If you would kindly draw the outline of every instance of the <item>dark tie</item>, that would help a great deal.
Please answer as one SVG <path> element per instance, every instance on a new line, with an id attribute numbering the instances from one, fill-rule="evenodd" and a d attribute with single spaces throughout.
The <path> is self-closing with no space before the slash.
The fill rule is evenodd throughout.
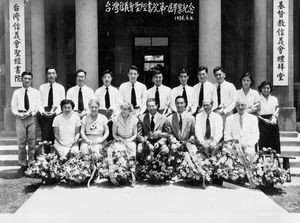
<path id="1" fill-rule="evenodd" d="M 151 131 L 154 131 L 155 125 L 154 120 L 154 116 L 152 116 L 151 119 L 150 125 Z"/>
<path id="2" fill-rule="evenodd" d="M 198 104 L 201 109 L 203 101 L 204 94 L 203 83 L 201 83 L 201 86 L 199 96 L 199 100 Z"/>
<path id="3" fill-rule="evenodd" d="M 28 91 L 26 88 L 24 98 L 24 104 L 25 110 L 27 110 L 28 112 L 29 108 L 29 100 L 27 92 Z"/>
<path id="4" fill-rule="evenodd" d="M 53 104 L 53 88 L 51 83 L 50 86 L 50 87 L 48 95 L 48 107 L 51 108 L 52 108 Z"/>
<path id="5" fill-rule="evenodd" d="M 136 95 L 135 91 L 134 84 L 132 84 L 131 97 L 131 103 L 133 106 L 135 108 L 137 104 L 136 99 Z"/>
<path id="6" fill-rule="evenodd" d="M 81 113 L 84 109 L 84 105 L 83 100 L 82 89 L 80 86 L 79 90 L 78 99 L 78 109 Z"/>
<path id="7" fill-rule="evenodd" d="M 179 124 L 180 130 L 181 132 L 182 128 L 182 115 L 180 114 Z"/>
<path id="8" fill-rule="evenodd" d="M 217 88 L 217 93 L 218 103 L 218 107 L 221 103 L 221 94 L 220 83 Z"/>
<path id="9" fill-rule="evenodd" d="M 110 101 L 109 90 L 107 86 L 106 88 L 105 101 L 105 105 L 106 109 L 109 109 L 110 107 Z"/>
<path id="10" fill-rule="evenodd" d="M 183 88 L 182 96 L 185 100 L 186 104 L 187 107 L 188 101 L 186 91 L 184 86 Z"/>
<path id="11" fill-rule="evenodd" d="M 155 94 L 155 99 L 159 110 L 160 104 L 160 100 L 158 87 L 157 86 Z"/>
<path id="12" fill-rule="evenodd" d="M 211 136 L 211 128 L 210 124 L 209 115 L 207 115 L 206 124 L 206 126 L 205 139 L 209 139 Z"/>
<path id="13" fill-rule="evenodd" d="M 240 127 L 242 131 L 243 128 L 243 119 L 241 115 L 239 121 L 240 123 Z"/>

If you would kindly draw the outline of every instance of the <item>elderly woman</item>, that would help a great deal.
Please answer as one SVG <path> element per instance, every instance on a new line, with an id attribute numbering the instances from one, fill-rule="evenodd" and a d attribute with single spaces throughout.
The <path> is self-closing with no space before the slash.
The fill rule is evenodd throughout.
<path id="1" fill-rule="evenodd" d="M 78 152 L 78 146 L 77 142 L 79 138 L 80 126 L 81 126 L 80 119 L 73 110 L 75 106 L 72 100 L 65 99 L 61 101 L 60 105 L 62 112 L 61 114 L 55 117 L 52 126 L 54 129 L 55 141 L 54 146 L 57 151 L 61 157 L 62 158 L 66 157 L 66 156 L 69 152 L 76 153 Z"/>
<path id="2" fill-rule="evenodd" d="M 260 102 L 261 108 L 258 114 L 259 122 L 260 137 L 259 142 L 259 147 L 261 151 L 264 148 L 271 148 L 280 154 L 280 139 L 278 122 L 277 121 L 279 112 L 279 108 L 278 99 L 270 94 L 272 91 L 272 84 L 268 81 L 263 81 L 258 88 L 261 93 L 260 98 Z"/>
<path id="3" fill-rule="evenodd" d="M 242 100 L 246 102 L 246 108 L 245 112 L 252 114 L 253 113 L 258 113 L 256 112 L 260 109 L 259 98 L 259 93 L 255 90 L 251 88 L 253 86 L 254 82 L 254 81 L 253 77 L 251 73 L 246 73 L 240 77 L 240 83 L 242 84 L 242 88 L 236 91 L 236 98 L 242 99 Z"/>
<path id="4" fill-rule="evenodd" d="M 138 119 L 134 116 L 131 114 L 133 110 L 133 108 L 131 104 L 127 103 L 123 103 L 120 107 L 121 113 L 113 120 L 113 124 L 112 129 L 113 137 L 116 141 L 120 141 L 125 143 L 128 147 L 130 150 L 131 156 L 136 156 L 136 144 L 135 140 L 137 136 L 137 129 Z"/>
<path id="5" fill-rule="evenodd" d="M 100 103 L 98 99 L 91 99 L 88 104 L 91 113 L 86 116 L 82 119 L 81 126 L 81 137 L 83 140 L 80 149 L 81 152 L 86 153 L 90 150 L 95 152 L 97 153 L 101 153 L 103 148 L 103 144 L 104 144 L 109 134 L 109 130 L 107 124 L 108 120 L 107 119 L 104 115 L 100 114 L 98 114 L 98 111 L 100 107 Z"/>

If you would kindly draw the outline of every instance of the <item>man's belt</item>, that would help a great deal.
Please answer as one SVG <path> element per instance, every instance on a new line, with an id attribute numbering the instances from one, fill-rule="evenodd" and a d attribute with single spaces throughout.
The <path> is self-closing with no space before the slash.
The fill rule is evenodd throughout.
<path id="1" fill-rule="evenodd" d="M 26 113 L 28 111 L 24 110 L 18 110 L 19 113 Z"/>

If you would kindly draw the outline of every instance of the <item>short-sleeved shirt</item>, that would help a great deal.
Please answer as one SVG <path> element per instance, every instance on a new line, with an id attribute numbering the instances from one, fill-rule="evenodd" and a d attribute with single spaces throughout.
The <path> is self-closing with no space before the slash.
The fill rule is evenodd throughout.
<path id="1" fill-rule="evenodd" d="M 117 130 L 117 135 L 125 139 L 132 137 L 134 133 L 134 129 L 137 128 L 138 119 L 135 116 L 131 115 L 128 118 L 125 122 L 121 114 L 119 114 L 113 121 L 113 123 L 115 126 Z"/>
<path id="2" fill-rule="evenodd" d="M 278 105 L 278 100 L 275 96 L 269 95 L 268 99 L 267 100 L 264 96 L 260 95 L 260 102 L 261 108 L 259 112 L 260 115 L 270 114 L 274 114 L 275 113 L 275 109 L 279 104 Z"/>
<path id="3" fill-rule="evenodd" d="M 73 112 L 68 116 L 67 117 L 62 114 L 59 115 L 55 117 L 53 122 L 52 127 L 58 127 L 59 135 L 63 145 L 66 146 L 71 146 L 71 145 L 74 141 L 76 127 L 78 127 L 81 125 L 80 120 L 80 118 Z"/>
<path id="4" fill-rule="evenodd" d="M 84 129 L 86 135 L 96 135 L 103 136 L 105 128 L 105 125 L 107 125 L 108 120 L 104 115 L 100 114 L 98 114 L 97 118 L 94 122 L 90 114 L 89 114 L 83 118 L 81 122 L 82 126 Z"/>
<path id="5" fill-rule="evenodd" d="M 236 98 L 237 100 L 240 99 L 244 100 L 247 106 L 247 108 L 251 107 L 252 106 L 260 100 L 258 91 L 254 90 L 255 89 L 250 89 L 248 93 L 247 94 L 246 96 L 243 90 L 244 89 L 240 89 L 236 91 Z"/>

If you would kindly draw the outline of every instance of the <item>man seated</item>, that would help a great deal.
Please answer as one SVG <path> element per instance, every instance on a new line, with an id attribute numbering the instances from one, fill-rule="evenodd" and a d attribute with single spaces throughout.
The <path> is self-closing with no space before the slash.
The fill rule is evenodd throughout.
<path id="1" fill-rule="evenodd" d="M 167 118 L 168 120 L 167 125 L 168 123 L 168 131 L 171 135 L 171 149 L 174 150 L 178 149 L 182 144 L 182 143 L 192 139 L 194 138 L 195 128 L 195 119 L 191 114 L 186 112 L 185 109 L 186 105 L 185 98 L 180 95 L 176 97 L 175 102 L 177 112 L 172 114 Z"/>
<path id="2" fill-rule="evenodd" d="M 238 99 L 236 103 L 236 109 L 239 112 L 228 117 L 225 123 L 224 141 L 234 140 L 238 140 L 238 141 L 245 153 L 250 159 L 250 161 L 253 160 L 255 153 L 255 145 L 258 141 L 259 137 L 258 120 L 257 117 L 246 112 L 245 113 L 246 107 L 246 102 L 242 99 Z"/>
<path id="3" fill-rule="evenodd" d="M 219 142 L 222 137 L 223 133 L 223 126 L 222 117 L 216 113 L 212 111 L 213 104 L 213 100 L 211 99 L 204 99 L 202 105 L 203 103 L 204 112 L 199 113 L 196 117 L 195 134 L 196 137 L 199 142 L 206 147 L 210 146 L 214 146 Z"/>
<path id="4" fill-rule="evenodd" d="M 145 149 L 144 146 L 145 144 L 147 146 L 149 150 L 154 150 L 160 148 L 160 152 L 164 153 L 168 153 L 169 151 L 168 147 L 165 144 L 167 139 L 163 138 L 156 142 L 151 142 L 147 140 L 146 136 L 147 136 L 152 132 L 162 132 L 165 130 L 166 126 L 167 118 L 159 113 L 157 110 L 158 108 L 156 100 L 153 98 L 149 98 L 146 103 L 147 107 L 148 113 L 145 114 L 139 117 L 140 129 L 139 127 L 138 136 L 138 140 L 139 142 L 137 150 L 137 154 L 140 155 L 143 151 Z"/>

